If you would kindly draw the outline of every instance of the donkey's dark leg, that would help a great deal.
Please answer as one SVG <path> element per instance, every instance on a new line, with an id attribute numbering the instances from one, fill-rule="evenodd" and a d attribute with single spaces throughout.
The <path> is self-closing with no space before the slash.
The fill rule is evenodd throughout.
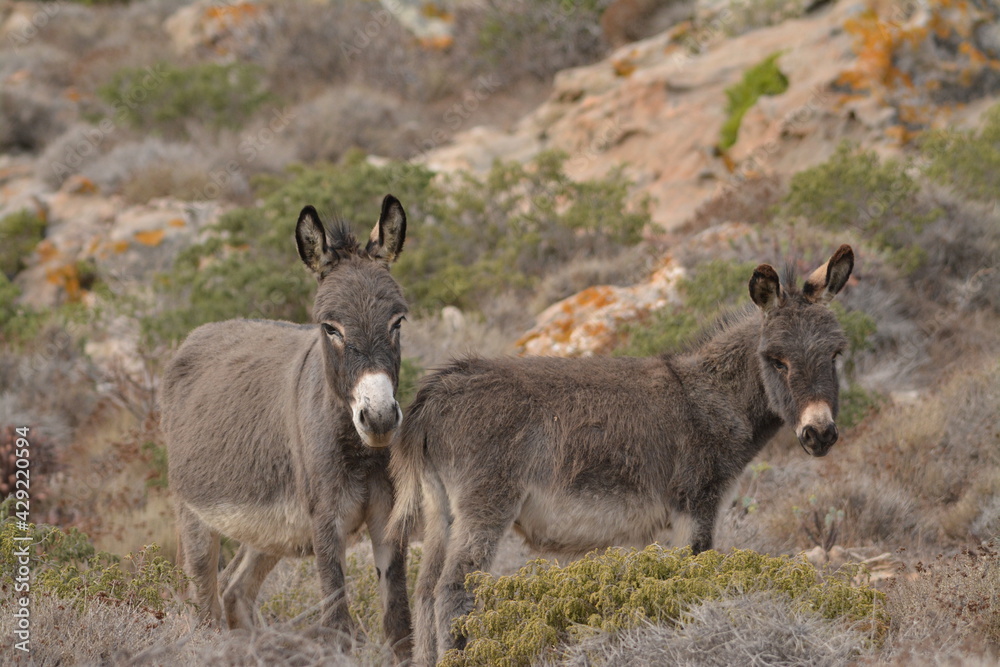
<path id="1" fill-rule="evenodd" d="M 415 634 L 415 646 L 414 663 L 422 667 L 429 667 L 435 665 L 439 656 L 437 648 L 437 617 L 435 611 L 435 592 L 445 564 L 451 521 L 447 507 L 447 499 L 440 484 L 425 477 L 423 499 L 424 530 L 423 553 L 416 585 L 414 626 Z"/>
<path id="2" fill-rule="evenodd" d="M 185 568 L 194 583 L 199 614 L 202 620 L 222 624 L 222 608 L 219 597 L 217 580 L 220 543 L 220 535 L 200 520 L 181 500 L 177 502 L 177 515 L 184 553 Z"/>
<path id="3" fill-rule="evenodd" d="M 392 505 L 392 484 L 383 472 L 381 476 L 377 476 L 369 480 L 369 505 L 367 517 L 367 524 L 372 543 L 375 564 L 380 586 L 380 595 L 383 608 L 383 629 L 397 660 L 401 663 L 410 659 L 412 647 L 410 610 L 407 596 L 406 567 L 407 540 L 405 535 L 401 541 L 389 539 L 385 532 Z"/>
<path id="4" fill-rule="evenodd" d="M 465 588 L 466 576 L 471 572 L 488 569 L 492 565 L 500 540 L 516 519 L 516 508 L 519 503 L 516 491 L 493 490 L 488 496 L 493 504 L 479 516 L 468 516 L 458 512 L 451 527 L 443 572 L 436 589 L 436 605 L 438 648 L 441 654 L 452 648 L 464 649 L 466 641 L 464 636 L 454 636 L 451 630 L 454 620 L 472 610 L 475 596 Z M 477 494 L 481 498 L 487 494 Z"/>
<path id="5" fill-rule="evenodd" d="M 320 622 L 322 626 L 335 629 L 344 633 L 345 646 L 349 645 L 349 640 L 355 633 L 348 611 L 346 596 L 344 568 L 346 546 L 340 520 L 330 512 L 331 516 L 314 518 L 314 548 L 318 573 L 324 602 Z"/>
<path id="6" fill-rule="evenodd" d="M 719 492 L 708 492 L 698 498 L 697 502 L 690 512 L 693 523 L 693 527 L 691 547 L 694 555 L 713 548 L 713 537 L 715 525 L 721 500 Z"/>
<path id="7" fill-rule="evenodd" d="M 225 584 L 223 588 L 223 602 L 228 622 L 230 628 L 252 628 L 255 624 L 255 601 L 264 580 L 281 558 L 264 553 L 242 544 L 238 553 L 224 573 L 222 579 Z"/>

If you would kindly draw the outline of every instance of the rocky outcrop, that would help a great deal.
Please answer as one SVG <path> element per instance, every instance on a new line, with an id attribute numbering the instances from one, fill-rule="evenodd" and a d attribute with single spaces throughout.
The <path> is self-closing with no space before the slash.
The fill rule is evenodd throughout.
<path id="1" fill-rule="evenodd" d="M 653 222 L 665 229 L 677 228 L 704 202 L 749 177 L 768 174 L 786 176 L 826 160 L 842 139 L 849 139 L 888 154 L 899 152 L 901 136 L 889 130 L 901 123 L 898 112 L 879 96 L 855 94 L 842 86 L 841 76 L 857 66 L 857 37 L 844 29 L 845 22 L 862 15 L 868 6 L 859 0 L 847 0 L 813 14 L 726 40 L 733 14 L 722 9 L 695 24 L 683 24 L 652 38 L 622 48 L 600 63 L 558 73 L 550 99 L 507 132 L 478 126 L 457 136 L 453 144 L 430 151 L 421 159 L 434 170 L 487 169 L 495 158 L 524 161 L 546 148 L 568 152 L 567 170 L 573 178 L 596 178 L 623 164 L 636 185 L 636 194 L 653 196 Z M 777 63 L 790 82 L 785 94 L 763 97 L 744 115 L 736 145 L 723 153 L 717 149 L 726 106 L 726 89 L 741 80 L 743 73 L 775 52 L 781 53 Z M 972 123 L 986 105 L 953 108 L 952 123 Z"/>
<path id="2" fill-rule="evenodd" d="M 219 202 L 188 202 L 167 198 L 157 199 L 140 206 L 126 206 L 120 196 L 105 196 L 95 183 L 81 176 L 70 177 L 56 193 L 35 177 L 30 166 L 15 163 L 5 167 L 0 165 L 0 191 L 4 195 L 0 210 L 0 217 L 25 209 L 37 213 L 46 223 L 45 238 L 26 261 L 27 267 L 16 277 L 25 302 L 35 307 L 52 307 L 68 301 L 88 300 L 86 265 L 97 267 L 103 280 L 118 283 L 144 282 L 171 266 L 178 252 L 192 243 L 201 229 L 217 219 L 224 208 Z"/>

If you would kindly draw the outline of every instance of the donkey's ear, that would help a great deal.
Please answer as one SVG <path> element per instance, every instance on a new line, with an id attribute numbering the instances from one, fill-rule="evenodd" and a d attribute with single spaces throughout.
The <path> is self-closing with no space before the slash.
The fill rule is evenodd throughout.
<path id="1" fill-rule="evenodd" d="M 771 265 L 763 264 L 756 268 L 749 282 L 749 290 L 752 301 L 765 312 L 770 311 L 781 304 L 784 298 L 781 289 L 779 275 Z"/>
<path id="2" fill-rule="evenodd" d="M 336 256 L 331 250 L 328 243 L 325 229 L 315 208 L 307 205 L 301 212 L 296 227 L 296 240 L 299 256 L 305 264 L 318 278 L 322 278 L 332 268 L 336 261 Z"/>
<path id="3" fill-rule="evenodd" d="M 386 195 L 383 200 L 379 219 L 371 233 L 367 249 L 369 256 L 391 263 L 397 259 L 402 250 L 405 241 L 406 223 L 405 211 L 399 201 L 393 195 Z"/>
<path id="4" fill-rule="evenodd" d="M 829 261 L 814 271 L 805 282 L 803 293 L 808 300 L 817 303 L 827 303 L 843 288 L 851 274 L 854 263 L 854 254 L 852 248 L 845 244 L 836 251 Z"/>

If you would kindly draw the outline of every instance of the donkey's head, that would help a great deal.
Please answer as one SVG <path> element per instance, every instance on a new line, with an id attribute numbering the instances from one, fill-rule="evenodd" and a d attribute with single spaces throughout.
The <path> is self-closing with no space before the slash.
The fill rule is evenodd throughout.
<path id="1" fill-rule="evenodd" d="M 365 444 L 371 447 L 384 447 L 390 443 L 402 419 L 402 412 L 394 397 L 398 384 L 400 364 L 400 326 L 408 309 L 401 288 L 389 274 L 389 265 L 396 260 L 404 245 L 406 224 L 405 212 L 397 199 L 388 194 L 383 200 L 381 214 L 363 249 L 343 221 L 336 221 L 327 232 L 314 207 L 308 206 L 302 210 L 295 230 L 299 256 L 320 282 L 312 310 L 325 362 L 327 384 L 334 395 L 351 409 L 355 428 Z"/>
<path id="2" fill-rule="evenodd" d="M 848 344 L 845 334 L 827 304 L 845 285 L 853 269 L 854 257 L 851 247 L 843 244 L 828 262 L 812 273 L 799 292 L 793 285 L 783 288 L 776 271 L 769 265 L 758 266 L 749 282 L 750 297 L 764 312 L 764 320 L 758 349 L 761 374 L 770 405 L 786 423 L 793 424 L 800 443 L 805 451 L 814 456 L 824 456 L 839 437 L 835 421 L 838 411 L 839 385 L 835 360 Z"/>

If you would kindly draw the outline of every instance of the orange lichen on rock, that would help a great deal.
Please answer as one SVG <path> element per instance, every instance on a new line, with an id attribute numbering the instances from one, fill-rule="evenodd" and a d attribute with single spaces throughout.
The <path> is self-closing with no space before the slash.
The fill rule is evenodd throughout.
<path id="1" fill-rule="evenodd" d="M 144 245 L 151 247 L 156 247 L 162 242 L 166 232 L 162 229 L 139 232 L 137 232 L 133 235 L 136 241 Z"/>
<path id="2" fill-rule="evenodd" d="M 174 218 L 169 220 L 167 224 L 171 227 L 177 228 L 181 228 L 185 227 L 187 223 L 184 219 L 180 218 Z"/>
<path id="3" fill-rule="evenodd" d="M 52 242 L 47 239 L 45 239 L 37 244 L 35 251 L 38 255 L 41 263 L 47 262 L 59 255 L 59 251 Z"/>
<path id="4" fill-rule="evenodd" d="M 951 0 L 928 0 L 925 9 L 906 15 L 895 5 L 880 13 L 871 9 L 844 22 L 844 30 L 854 37 L 856 59 L 852 66 L 840 74 L 836 84 L 870 95 L 896 109 L 900 120 L 909 131 L 929 128 L 944 110 L 955 109 L 956 103 L 983 96 L 992 71 L 1000 70 L 1000 54 L 994 40 L 989 40 L 990 31 L 981 29 L 1000 22 L 1000 11 L 994 6 Z M 948 102 L 941 104 L 941 91 L 947 91 Z"/>
<path id="5" fill-rule="evenodd" d="M 205 13 L 205 18 L 217 21 L 231 25 L 237 24 L 245 20 L 258 16 L 261 12 L 261 8 L 253 3 L 245 2 L 241 3 L 228 5 L 217 5 L 206 8 Z"/>
<path id="6" fill-rule="evenodd" d="M 419 41 L 420 46 L 428 50 L 444 51 L 451 47 L 454 42 L 454 38 L 450 35 L 437 35 L 420 38 Z"/>
<path id="7" fill-rule="evenodd" d="M 619 77 L 628 77 L 636 71 L 637 65 L 629 59 L 613 60 L 612 65 L 615 75 Z"/>
<path id="8" fill-rule="evenodd" d="M 46 271 L 46 281 L 53 285 L 57 285 L 63 289 L 66 295 L 66 301 L 70 303 L 76 303 L 80 301 L 83 293 L 80 283 L 79 273 L 77 267 L 72 264 L 68 264 Z"/>

